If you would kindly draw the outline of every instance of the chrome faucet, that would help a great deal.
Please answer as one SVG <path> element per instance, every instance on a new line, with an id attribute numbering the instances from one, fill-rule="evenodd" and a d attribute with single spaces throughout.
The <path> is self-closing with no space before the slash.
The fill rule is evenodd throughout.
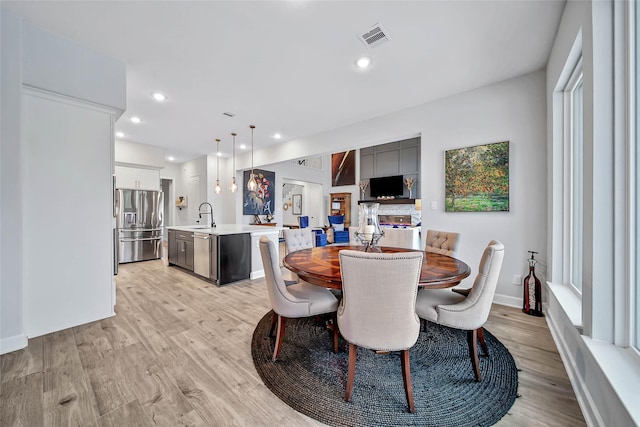
<path id="1" fill-rule="evenodd" d="M 211 228 L 217 227 L 216 226 L 213 214 L 213 209 L 212 205 L 208 202 L 204 202 L 200 204 L 199 209 L 199 218 L 202 218 L 202 215 L 210 215 L 211 219 Z M 203 205 L 207 205 L 211 208 L 209 212 L 201 212 L 201 209 Z"/>

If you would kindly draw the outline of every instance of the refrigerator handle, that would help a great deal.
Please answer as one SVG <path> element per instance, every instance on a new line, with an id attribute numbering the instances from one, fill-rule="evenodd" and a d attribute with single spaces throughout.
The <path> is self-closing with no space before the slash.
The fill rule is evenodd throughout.
<path id="1" fill-rule="evenodd" d="M 113 274 L 116 275 L 118 274 L 119 254 L 119 245 L 118 234 L 117 229 L 113 229 Z"/>
<path id="2" fill-rule="evenodd" d="M 161 190 L 159 193 L 158 201 L 158 205 L 156 209 L 156 211 L 158 214 L 158 227 L 160 227 L 164 226 L 163 218 L 164 204 L 164 194 Z"/>
<path id="3" fill-rule="evenodd" d="M 117 204 L 119 201 L 117 196 L 116 185 L 116 177 L 114 173 L 112 176 L 112 186 L 113 206 L 113 217 L 115 218 L 117 215 Z"/>

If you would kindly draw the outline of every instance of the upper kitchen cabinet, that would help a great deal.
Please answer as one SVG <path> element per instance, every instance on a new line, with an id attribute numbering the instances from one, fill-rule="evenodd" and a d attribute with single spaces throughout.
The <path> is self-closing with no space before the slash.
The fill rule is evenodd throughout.
<path id="1" fill-rule="evenodd" d="M 161 190 L 160 185 L 160 175 L 159 170 L 153 169 L 147 169 L 124 166 L 115 166 L 116 186 L 117 188 L 130 189 L 155 190 L 157 191 Z"/>

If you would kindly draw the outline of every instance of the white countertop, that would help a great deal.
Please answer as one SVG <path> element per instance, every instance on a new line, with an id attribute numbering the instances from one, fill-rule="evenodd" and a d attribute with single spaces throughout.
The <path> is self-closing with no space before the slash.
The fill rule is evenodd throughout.
<path id="1" fill-rule="evenodd" d="M 250 225 L 236 224 L 218 224 L 215 228 L 211 228 L 201 225 L 177 226 L 167 226 L 167 229 L 211 234 L 212 235 L 224 235 L 246 233 L 250 233 L 253 235 L 257 235 L 278 233 L 284 228 L 275 226 L 273 227 Z"/>

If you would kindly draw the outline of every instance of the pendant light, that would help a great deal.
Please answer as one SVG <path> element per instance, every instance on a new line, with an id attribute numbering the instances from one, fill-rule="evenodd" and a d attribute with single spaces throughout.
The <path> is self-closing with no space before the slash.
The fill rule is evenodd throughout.
<path id="1" fill-rule="evenodd" d="M 220 148 L 219 150 L 220 143 L 220 139 L 216 139 L 217 147 L 216 155 L 216 159 L 217 171 L 216 169 L 217 174 L 216 185 L 214 190 L 216 194 L 220 194 L 222 189 L 221 189 L 219 177 L 219 166 Z"/>
<path id="2" fill-rule="evenodd" d="M 231 186 L 230 187 L 230 191 L 232 192 L 236 192 L 238 188 L 236 181 L 235 157 L 235 139 L 237 134 L 235 133 L 231 133 L 231 134 L 233 138 L 233 142 L 232 173 L 233 173 Z"/>
<path id="3" fill-rule="evenodd" d="M 255 191 L 257 188 L 257 183 L 254 176 L 254 131 L 255 127 L 254 125 L 250 125 L 251 131 L 251 169 L 250 178 L 247 183 L 247 188 L 251 191 Z"/>

